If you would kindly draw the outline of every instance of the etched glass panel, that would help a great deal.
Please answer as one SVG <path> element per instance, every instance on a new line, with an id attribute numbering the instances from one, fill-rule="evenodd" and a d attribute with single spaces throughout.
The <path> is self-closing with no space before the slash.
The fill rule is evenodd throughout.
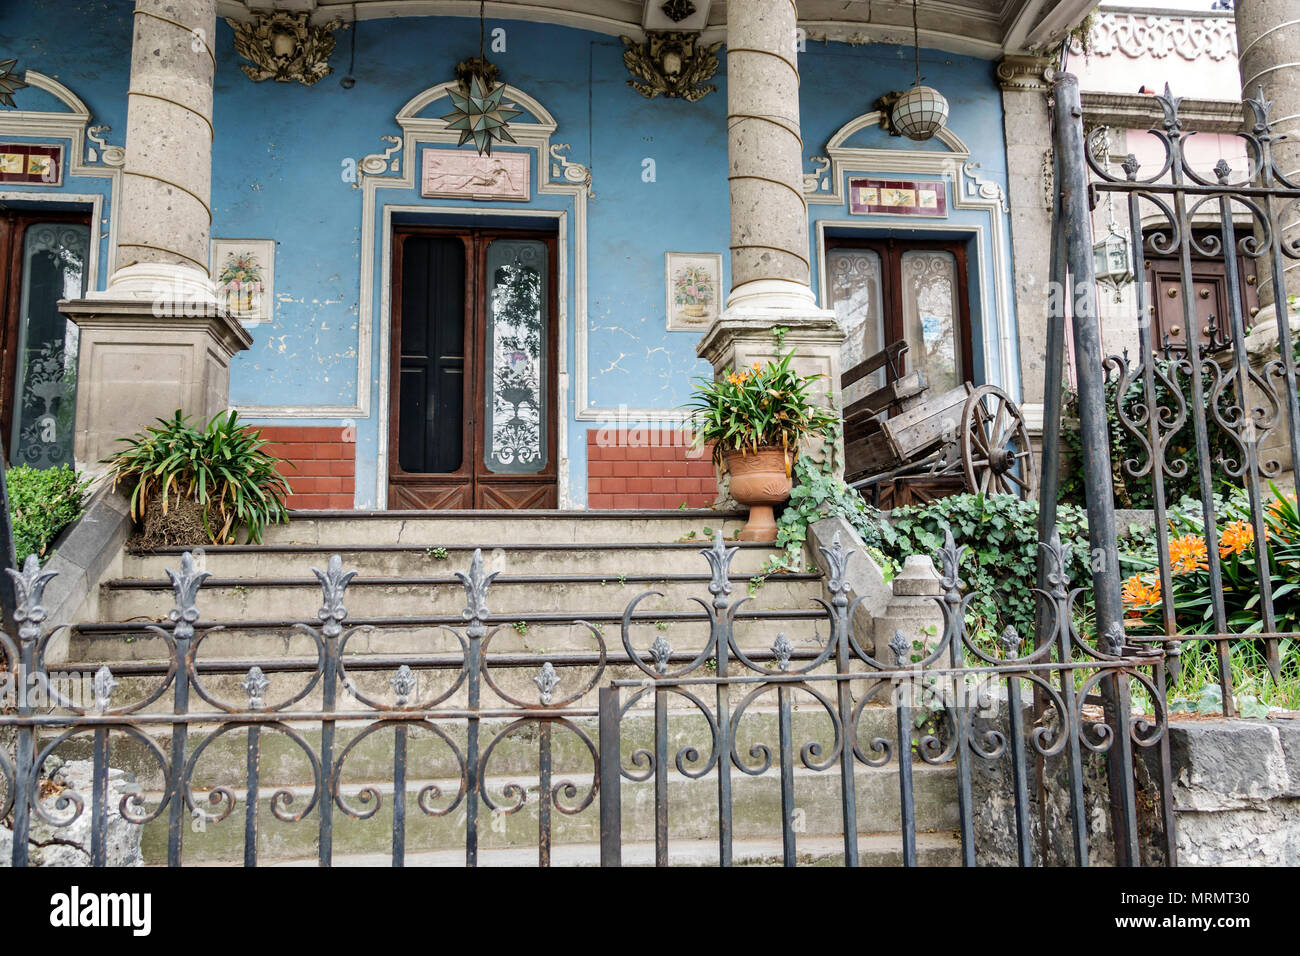
<path id="1" fill-rule="evenodd" d="M 546 353 L 549 331 L 546 242 L 534 240 L 501 239 L 490 242 L 487 252 L 486 386 L 485 391 L 485 465 L 493 472 L 523 474 L 539 473 L 547 466 L 547 411 L 548 407 Z"/>
<path id="2" fill-rule="evenodd" d="M 870 250 L 837 248 L 827 252 L 827 264 L 830 303 L 845 334 L 841 358 L 841 369 L 847 371 L 884 348 L 884 320 L 882 300 L 881 261 L 877 252 Z M 847 405 L 867 392 L 884 384 L 884 369 L 852 385 L 845 392 L 843 400 Z"/>
<path id="3" fill-rule="evenodd" d="M 90 227 L 82 223 L 34 223 L 26 229 L 24 238 L 18 355 L 10 460 L 13 464 L 44 468 L 73 463 L 73 435 L 78 353 L 78 329 L 57 310 L 58 300 L 81 298 L 85 292 Z"/>
<path id="4" fill-rule="evenodd" d="M 921 369 L 927 378 L 932 394 L 938 395 L 959 386 L 964 378 L 957 338 L 958 315 L 956 261 L 951 252 L 907 251 L 901 257 L 903 319 L 905 338 L 909 346 L 908 367 Z"/>

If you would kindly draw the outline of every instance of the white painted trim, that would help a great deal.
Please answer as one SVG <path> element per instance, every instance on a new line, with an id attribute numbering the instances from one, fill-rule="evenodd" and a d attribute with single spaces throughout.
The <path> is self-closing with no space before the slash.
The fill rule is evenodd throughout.
<path id="1" fill-rule="evenodd" d="M 419 147 L 424 144 L 456 145 L 460 133 L 449 129 L 443 119 L 417 115 L 457 85 L 449 80 L 414 95 L 394 116 L 402 131 L 399 175 L 388 175 L 358 172 L 362 194 L 361 253 L 357 333 L 356 398 L 352 405 L 265 405 L 239 406 L 240 413 L 259 418 L 370 418 L 373 368 L 371 349 L 374 334 L 375 220 L 379 189 L 416 189 L 419 172 Z M 507 84 L 504 99 L 526 108 L 537 121 L 512 123 L 511 132 L 518 144 L 536 150 L 538 175 L 535 194 L 568 194 L 574 197 L 575 286 L 575 331 L 578 340 L 577 359 L 579 369 L 585 364 L 586 310 L 586 185 L 551 181 L 550 139 L 557 126 L 551 115 L 536 99 Z M 423 212 L 454 211 L 459 208 L 432 203 L 416 207 L 393 206 Z M 527 208 L 500 211 L 509 215 L 527 215 Z M 382 304 L 388 293 L 386 288 L 380 290 Z"/>
<path id="2" fill-rule="evenodd" d="M 456 85 L 452 80 L 424 90 L 407 101 L 394 117 L 402 129 L 400 171 L 397 175 L 359 173 L 362 192 L 361 265 L 358 314 L 357 395 L 352 405 L 280 406 L 265 405 L 239 406 L 240 413 L 257 418 L 369 418 L 373 365 L 370 347 L 375 333 L 374 301 L 375 249 L 381 247 L 381 276 L 387 276 L 387 237 L 375 237 L 375 216 L 381 189 L 414 189 L 417 183 L 420 147 L 425 144 L 456 145 L 460 135 L 439 118 L 419 115 Z M 574 382 L 567 381 L 567 358 L 561 366 L 561 396 L 573 395 L 574 418 L 579 421 L 684 421 L 687 415 L 679 410 L 588 407 L 589 335 L 587 281 L 587 183 L 552 177 L 551 139 L 558 126 L 552 116 L 538 100 L 507 84 L 504 98 L 526 109 L 537 122 L 515 122 L 510 129 L 518 144 L 536 150 L 538 175 L 535 194 L 569 195 L 573 198 L 573 303 L 568 303 L 567 280 L 560 283 L 561 314 L 572 317 L 574 340 Z M 555 214 L 552 210 L 459 207 L 432 203 L 418 206 L 397 205 L 383 209 L 432 213 L 442 212 L 520 216 Z M 387 286 L 380 290 L 381 310 L 387 309 Z M 567 266 L 567 244 L 561 244 L 561 266 Z M 386 310 L 380 317 L 381 335 L 385 334 Z M 386 485 L 382 478 L 379 500 L 383 502 Z M 387 379 L 380 377 L 381 396 Z"/>
<path id="3" fill-rule="evenodd" d="M 947 181 L 951 192 L 949 212 L 963 210 L 986 212 L 990 226 L 955 224 L 939 218 L 919 217 L 906 221 L 865 216 L 817 222 L 817 254 L 820 303 L 826 305 L 825 226 L 880 230 L 921 230 L 962 232 L 976 235 L 980 260 L 979 287 L 987 379 L 987 355 L 999 355 L 1001 385 L 1018 401 L 1020 393 L 1015 337 L 1011 333 L 1011 272 L 1007 254 L 1006 195 L 1001 185 L 980 179 L 974 172 L 979 166 L 960 137 L 945 127 L 936 135 L 949 151 L 848 147 L 843 144 L 857 132 L 879 123 L 880 111 L 870 111 L 847 122 L 828 141 L 830 191 L 805 191 L 809 204 L 842 205 L 847 213 L 847 179 L 854 174 L 883 175 L 918 174 L 939 177 Z M 992 297 L 984 263 L 992 265 L 996 295 Z M 819 186 L 825 176 L 816 179 Z"/>
<path id="4" fill-rule="evenodd" d="M 21 191 L 0 191 L 0 202 L 9 201 L 37 202 L 53 204 L 89 205 L 92 231 L 87 269 L 87 289 L 92 290 L 96 287 L 99 274 L 99 247 L 101 236 L 99 230 L 102 219 L 102 208 L 104 198 L 102 194 L 54 193 L 37 193 Z"/>
<path id="5" fill-rule="evenodd" d="M 69 148 L 65 156 L 64 185 L 71 176 L 109 178 L 109 219 L 107 236 L 101 235 L 103 197 L 95 194 L 75 194 L 66 192 L 13 190 L 0 194 L 0 198 L 25 201 L 64 202 L 91 202 L 94 216 L 88 292 L 94 292 L 98 284 L 100 240 L 107 238 L 108 252 L 103 275 L 111 276 L 115 270 L 122 168 L 102 163 L 92 164 L 86 162 L 86 131 L 92 115 L 85 103 L 62 83 L 36 71 L 28 70 L 23 76 L 29 87 L 48 92 L 69 108 L 67 112 L 16 110 L 0 110 L 0 137 L 53 138 L 69 140 Z"/>

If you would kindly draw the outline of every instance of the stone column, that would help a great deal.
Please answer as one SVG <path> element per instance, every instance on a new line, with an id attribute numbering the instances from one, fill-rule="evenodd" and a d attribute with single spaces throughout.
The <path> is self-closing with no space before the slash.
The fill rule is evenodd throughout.
<path id="1" fill-rule="evenodd" d="M 1258 97 L 1261 85 L 1265 99 L 1273 102 L 1270 112 L 1274 133 L 1272 150 L 1277 170 L 1293 181 L 1300 178 L 1300 51 L 1300 5 L 1294 0 L 1237 0 L 1235 19 L 1243 97 Z M 1266 256 L 1256 261 L 1260 310 L 1246 341 L 1251 363 L 1260 373 L 1279 356 L 1279 339 L 1271 257 Z M 1280 426 L 1271 430 L 1262 440 L 1259 454 L 1263 461 L 1275 460 L 1281 464 L 1282 472 L 1275 481 L 1284 492 L 1295 487 L 1295 476 L 1291 471 L 1290 439 L 1283 412 Z M 1300 295 L 1300 261 L 1283 258 L 1286 295 Z M 1293 210 L 1283 210 L 1279 217 L 1284 226 L 1281 239 L 1286 244 L 1300 239 L 1300 219 Z M 1300 333 L 1300 318 L 1294 311 L 1288 316 L 1293 342 Z M 1267 399 L 1259 399 L 1260 407 L 1267 407 Z"/>
<path id="2" fill-rule="evenodd" d="M 1048 104 L 1049 80 L 1055 61 L 1050 57 L 1008 54 L 997 64 L 996 73 L 1002 96 L 1013 257 L 1014 297 L 1019 337 L 1023 410 L 1035 449 L 1035 461 L 1042 462 L 1041 445 L 1048 308 L 1048 282 L 1051 248 L 1051 130 Z"/>
<path id="3" fill-rule="evenodd" d="M 208 267 L 211 220 L 210 199 L 215 18 L 215 0 L 136 0 L 126 138 L 115 269 L 106 289 L 60 306 L 81 331 L 75 455 L 79 465 L 96 471 L 98 460 L 115 449 L 115 441 L 178 409 L 204 420 L 227 407 L 230 358 L 251 344 L 251 335 L 219 308 Z"/>
<path id="4" fill-rule="evenodd" d="M 804 374 L 821 374 L 819 398 L 832 407 L 839 408 L 842 332 L 833 312 L 819 309 L 810 285 L 810 253 L 807 204 L 802 189 L 802 144 L 799 125 L 799 80 L 796 37 L 797 19 L 794 0 L 732 0 L 727 4 L 728 132 L 731 241 L 731 291 L 722 314 L 710 324 L 697 347 L 697 353 L 712 364 L 716 373 L 795 350 L 792 366 Z M 786 330 L 778 343 L 774 330 Z"/>
<path id="5" fill-rule="evenodd" d="M 728 309 L 751 304 L 758 307 L 805 308 L 815 305 L 810 283 L 808 208 L 803 194 L 795 8 L 792 0 L 747 0 L 727 3 L 728 131 L 732 285 Z"/>
<path id="6" fill-rule="evenodd" d="M 1242 80 L 1243 97 L 1256 97 L 1262 85 L 1265 99 L 1273 102 L 1270 114 L 1275 136 L 1285 136 L 1284 141 L 1273 140 L 1273 153 L 1279 172 L 1293 180 L 1300 177 L 1300 55 L 1300 7 L 1295 0 L 1238 0 L 1235 12 L 1239 69 Z M 1271 262 L 1266 257 L 1257 262 L 1261 319 L 1267 307 L 1274 302 Z M 1287 259 L 1285 263 L 1286 289 L 1289 295 L 1300 295 L 1300 261 Z M 1300 218 L 1285 214 L 1283 220 L 1289 226 L 1283 231 L 1284 243 L 1300 238 Z"/>

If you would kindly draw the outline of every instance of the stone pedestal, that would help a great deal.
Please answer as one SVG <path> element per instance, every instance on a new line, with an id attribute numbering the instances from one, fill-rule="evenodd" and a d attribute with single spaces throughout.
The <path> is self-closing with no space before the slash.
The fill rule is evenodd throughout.
<path id="1" fill-rule="evenodd" d="M 236 321 L 220 311 L 160 303 L 156 310 L 138 299 L 61 301 L 60 310 L 80 328 L 78 383 L 74 454 L 78 466 L 94 473 L 104 470 L 99 460 L 120 447 L 115 440 L 133 435 L 158 418 L 169 416 L 179 408 L 201 424 L 228 407 L 229 365 L 233 354 L 252 345 L 251 335 Z"/>
<path id="2" fill-rule="evenodd" d="M 709 326 L 697 346 L 697 354 L 712 365 L 718 377 L 727 370 L 751 366 L 756 362 L 764 364 L 793 350 L 791 368 L 801 374 L 822 376 L 814 385 L 813 394 L 816 400 L 825 407 L 840 411 L 840 358 L 844 334 L 833 313 L 812 309 L 799 313 L 787 313 L 774 310 L 751 310 L 728 309 Z M 718 507 L 737 507 L 728 494 L 726 475 L 720 474 Z M 822 453 L 820 440 L 809 444 L 805 450 L 818 459 Z M 842 455 L 837 455 L 838 474 L 842 475 Z M 777 330 L 784 330 L 778 346 Z"/>
<path id="3" fill-rule="evenodd" d="M 897 631 L 902 634 L 908 646 L 901 666 L 913 667 L 912 655 L 918 653 L 929 656 L 943 638 L 943 613 L 936 599 L 942 594 L 940 577 L 931 558 L 924 555 L 911 555 L 905 560 L 903 568 L 892 581 L 893 596 L 882 613 L 874 622 L 874 657 L 891 668 L 895 663 L 891 643 Z"/>

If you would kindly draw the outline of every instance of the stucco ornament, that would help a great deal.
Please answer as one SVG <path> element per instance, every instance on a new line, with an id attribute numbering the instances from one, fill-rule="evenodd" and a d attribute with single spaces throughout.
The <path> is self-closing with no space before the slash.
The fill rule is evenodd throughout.
<path id="1" fill-rule="evenodd" d="M 715 85 L 707 83 L 715 74 L 719 65 L 717 51 L 724 45 L 721 41 L 705 46 L 697 45 L 698 34 L 672 31 L 648 31 L 646 40 L 639 43 L 626 36 L 620 37 L 625 46 L 624 63 L 634 78 L 627 81 L 628 85 L 647 98 L 652 99 L 660 95 L 695 102 L 717 89 Z"/>
<path id="2" fill-rule="evenodd" d="M 17 58 L 13 58 L 5 60 L 0 60 L 0 104 L 12 108 L 16 107 L 12 94 L 21 89 L 26 88 L 28 84 L 18 77 L 16 68 Z"/>
<path id="3" fill-rule="evenodd" d="M 256 83 L 272 78 L 278 82 L 298 81 L 309 87 L 333 71 L 327 62 L 335 46 L 333 31 L 342 24 L 339 18 L 322 25 L 311 25 L 308 12 L 275 11 L 271 13 L 255 13 L 248 22 L 225 20 L 235 32 L 234 43 L 236 52 L 250 62 L 240 66 L 244 73 Z"/>

